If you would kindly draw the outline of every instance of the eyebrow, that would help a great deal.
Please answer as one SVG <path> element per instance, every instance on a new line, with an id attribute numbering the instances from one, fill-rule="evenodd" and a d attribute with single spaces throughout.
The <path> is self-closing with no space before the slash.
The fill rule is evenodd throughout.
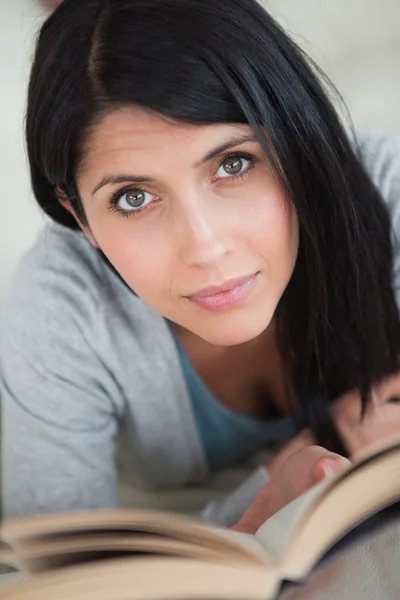
<path id="1" fill-rule="evenodd" d="M 229 140 L 210 151 L 201 159 L 193 165 L 196 168 L 212 160 L 229 149 L 245 142 L 254 142 L 259 140 L 254 133 L 245 133 L 247 134 L 237 135 Z M 107 185 L 125 183 L 151 183 L 156 181 L 153 177 L 142 175 L 134 175 L 123 174 L 119 175 L 115 175 L 105 176 L 94 188 L 92 192 L 92 196 L 103 187 Z"/>

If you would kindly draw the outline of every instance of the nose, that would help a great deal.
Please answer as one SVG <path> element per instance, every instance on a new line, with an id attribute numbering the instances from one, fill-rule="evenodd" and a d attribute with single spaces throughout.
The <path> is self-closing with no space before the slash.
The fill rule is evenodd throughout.
<path id="1" fill-rule="evenodd" d="M 227 225 L 221 213 L 207 205 L 207 202 L 203 199 L 181 206 L 177 217 L 176 228 L 176 240 L 178 241 L 180 254 L 185 264 L 189 266 L 206 267 L 214 267 L 220 264 L 223 259 L 233 250 L 233 243 L 228 231 Z"/>

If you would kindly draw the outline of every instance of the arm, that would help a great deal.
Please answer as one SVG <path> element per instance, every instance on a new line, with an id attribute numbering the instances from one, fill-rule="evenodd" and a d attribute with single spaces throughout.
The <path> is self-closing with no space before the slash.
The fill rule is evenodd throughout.
<path id="1" fill-rule="evenodd" d="M 371 134 L 363 133 L 359 135 L 359 143 L 362 160 L 371 178 L 379 190 L 386 205 L 389 213 L 392 225 L 392 239 L 394 255 L 394 276 L 393 283 L 398 305 L 400 306 L 400 134 Z"/>
<path id="2" fill-rule="evenodd" d="M 239 521 L 245 511 L 253 502 L 259 493 L 270 480 L 270 475 L 265 467 L 260 466 L 257 470 L 252 473 L 247 479 L 229 493 L 223 495 L 223 497 L 207 504 L 201 512 L 200 517 L 205 520 L 227 527 L 230 527 Z"/>
<path id="3" fill-rule="evenodd" d="M 21 269 L 2 312 L 2 325 L 0 335 L 0 381 L 2 401 L 2 491 L 4 516 L 114 506 L 116 502 L 116 477 L 114 461 L 114 438 L 119 409 L 111 399 L 116 397 L 112 379 L 98 359 L 95 351 L 88 340 L 88 331 L 95 326 L 96 316 L 89 307 L 75 302 L 75 288 L 82 292 L 81 284 L 72 280 L 60 282 L 55 276 L 49 277 L 43 273 L 37 275 Z"/>

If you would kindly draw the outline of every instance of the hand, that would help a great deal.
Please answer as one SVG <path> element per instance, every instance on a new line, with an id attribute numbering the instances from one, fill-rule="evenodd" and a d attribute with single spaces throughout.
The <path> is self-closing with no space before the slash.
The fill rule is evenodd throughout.
<path id="1" fill-rule="evenodd" d="M 332 404 L 332 414 L 344 442 L 352 458 L 381 444 L 390 441 L 390 437 L 400 437 L 400 373 L 396 373 L 374 387 L 371 400 L 363 418 L 361 414 L 361 401 L 358 391 L 347 392 Z"/>
<path id="2" fill-rule="evenodd" d="M 276 471 L 272 478 L 259 493 L 252 504 L 240 520 L 232 529 L 237 531 L 254 534 L 266 519 L 270 517 L 279 510 L 305 492 L 315 484 L 332 475 L 350 464 L 348 460 L 341 456 L 330 452 L 319 446 L 310 446 L 301 449 L 290 456 Z"/>
<path id="3" fill-rule="evenodd" d="M 313 435 L 309 429 L 303 429 L 284 446 L 280 451 L 270 462 L 267 466 L 269 474 L 273 477 L 284 463 L 294 454 L 300 450 L 316 444 L 316 442 Z"/>
<path id="4" fill-rule="evenodd" d="M 361 412 L 361 402 L 359 392 L 354 390 L 347 392 L 334 401 L 331 407 L 332 416 L 350 456 L 352 459 L 365 452 L 371 450 L 373 446 L 389 441 L 391 437 L 400 437 L 400 373 L 397 373 L 374 387 L 371 401 L 363 418 Z M 290 441 L 274 458 L 268 465 L 268 470 L 272 477 L 283 463 L 293 454 L 299 450 L 315 444 L 315 439 L 309 429 L 304 429 Z"/>

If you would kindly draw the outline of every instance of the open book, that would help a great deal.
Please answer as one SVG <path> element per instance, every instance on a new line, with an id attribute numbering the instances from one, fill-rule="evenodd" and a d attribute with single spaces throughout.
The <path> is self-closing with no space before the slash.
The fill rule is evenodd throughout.
<path id="1" fill-rule="evenodd" d="M 54 600 L 95 598 L 99 600 L 214 599 L 263 599 L 274 598 L 283 580 L 298 581 L 305 579 L 315 565 L 335 544 L 360 523 L 400 500 L 400 441 L 365 456 L 340 474 L 317 485 L 266 521 L 254 536 L 207 525 L 173 514 L 141 510 L 116 510 L 31 517 L 6 521 L 2 526 L 1 537 L 3 542 L 2 561 L 24 571 L 29 576 L 21 582 L 0 591 L 0 600 Z"/>

